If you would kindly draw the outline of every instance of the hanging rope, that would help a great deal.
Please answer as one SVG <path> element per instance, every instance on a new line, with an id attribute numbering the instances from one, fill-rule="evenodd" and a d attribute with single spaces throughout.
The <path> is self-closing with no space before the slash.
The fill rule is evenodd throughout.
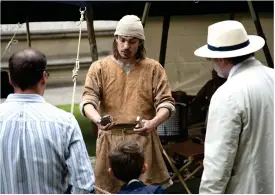
<path id="1" fill-rule="evenodd" d="M 81 7 L 79 11 L 80 11 L 80 15 L 81 15 L 80 19 L 80 23 L 78 24 L 79 28 L 79 39 L 78 43 L 77 54 L 75 66 L 72 72 L 73 72 L 72 76 L 74 84 L 73 91 L 71 107 L 71 112 L 73 115 L 74 107 L 75 95 L 76 83 L 78 74 L 79 66 L 79 54 L 81 38 L 82 27 L 82 23 L 84 20 L 84 14 L 86 10 L 86 6 L 84 10 L 81 10 Z"/>
<path id="2" fill-rule="evenodd" d="M 7 52 L 7 51 L 10 52 L 11 45 L 17 44 L 18 42 L 18 40 L 14 40 L 15 37 L 18 30 L 21 28 L 22 24 L 18 23 L 18 26 L 12 38 L 11 39 L 8 43 L 2 55 L 1 59 L 2 61 L 2 59 L 5 55 Z"/>
<path id="3" fill-rule="evenodd" d="M 82 23 L 84 20 L 84 15 L 86 10 L 86 6 L 84 10 L 79 9 L 81 17 L 80 18 L 79 29 L 79 38 L 78 43 L 77 54 L 75 66 L 73 70 L 71 71 L 73 72 L 72 76 L 74 84 L 73 91 L 71 107 L 71 112 L 73 115 L 74 107 L 75 93 L 77 77 L 78 76 L 79 64 L 79 54 L 81 38 L 82 28 Z M 98 191 L 104 194 L 112 194 L 108 192 L 94 185 L 94 188 Z"/>

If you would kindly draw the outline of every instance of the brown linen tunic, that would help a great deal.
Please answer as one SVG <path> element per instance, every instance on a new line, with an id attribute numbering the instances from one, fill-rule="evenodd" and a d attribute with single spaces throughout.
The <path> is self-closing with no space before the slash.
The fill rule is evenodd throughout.
<path id="1" fill-rule="evenodd" d="M 156 116 L 156 108 L 163 103 L 169 103 L 174 105 L 174 99 L 172 98 L 171 91 L 165 70 L 157 61 L 147 58 L 141 60 L 135 64 L 129 73 L 125 73 L 121 67 L 109 56 L 102 60 L 98 60 L 91 65 L 86 78 L 82 100 L 90 100 L 99 111 L 101 116 L 108 115 L 112 116 L 117 125 L 130 124 L 135 124 L 136 117 L 140 116 L 144 119 L 150 120 Z M 143 146 L 145 153 L 145 160 L 148 165 L 148 169 L 141 179 L 145 184 L 160 183 L 167 181 L 170 178 L 162 156 L 158 143 L 158 137 L 156 132 L 152 132 L 148 135 L 131 134 L 129 135 L 115 134 L 111 131 L 100 133 L 97 140 L 95 174 L 96 181 L 95 185 L 112 193 L 116 193 L 121 188 L 121 183 L 112 178 L 108 172 L 109 165 L 107 156 L 109 151 L 123 139 L 128 139 L 139 142 Z"/>

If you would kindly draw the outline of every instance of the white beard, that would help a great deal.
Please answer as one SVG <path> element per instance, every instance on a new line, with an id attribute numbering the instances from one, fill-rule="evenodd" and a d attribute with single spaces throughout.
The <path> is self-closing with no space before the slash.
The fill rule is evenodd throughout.
<path id="1" fill-rule="evenodd" d="M 216 63 L 213 63 L 213 68 L 217 73 L 218 76 L 222 78 L 226 78 L 222 73 L 222 72 Z"/>

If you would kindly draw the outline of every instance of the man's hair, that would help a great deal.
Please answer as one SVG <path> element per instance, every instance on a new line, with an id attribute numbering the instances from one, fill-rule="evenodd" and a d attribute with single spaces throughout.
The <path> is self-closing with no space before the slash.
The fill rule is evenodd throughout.
<path id="1" fill-rule="evenodd" d="M 108 155 L 110 166 L 111 167 L 115 177 L 120 180 L 127 183 L 131 180 L 133 179 L 137 179 L 140 177 L 144 163 L 144 153 L 142 148 L 136 143 L 132 141 L 121 141 Z"/>
<path id="2" fill-rule="evenodd" d="M 255 56 L 255 53 L 249 53 L 251 54 L 247 54 L 242 56 L 233 57 L 229 58 L 223 58 L 228 61 L 232 64 L 235 65 L 242 62 L 251 57 Z M 207 61 L 211 61 L 213 59 L 211 58 L 206 58 Z"/>
<path id="3" fill-rule="evenodd" d="M 37 50 L 33 49 L 25 49 L 25 50 L 14 53 L 9 59 L 9 71 L 11 80 L 13 85 L 20 88 L 23 91 L 27 89 L 29 89 L 37 85 L 38 83 L 41 79 L 43 75 L 43 72 L 46 71 L 46 66 L 47 62 L 46 57 L 43 53 Z"/>
<path id="4" fill-rule="evenodd" d="M 144 41 L 140 39 L 139 40 L 140 43 L 136 54 L 136 59 L 144 59 L 146 56 L 146 50 L 144 45 Z M 115 36 L 113 42 L 112 53 L 115 59 L 117 59 L 117 60 L 121 58 L 121 57 L 117 48 L 117 42 L 116 40 L 118 36 Z"/>
<path id="5" fill-rule="evenodd" d="M 225 59 L 231 63 L 231 64 L 235 65 L 244 61 L 249 58 L 254 56 L 256 54 L 253 53 L 251 53 L 246 55 L 229 58 L 227 58 Z"/>

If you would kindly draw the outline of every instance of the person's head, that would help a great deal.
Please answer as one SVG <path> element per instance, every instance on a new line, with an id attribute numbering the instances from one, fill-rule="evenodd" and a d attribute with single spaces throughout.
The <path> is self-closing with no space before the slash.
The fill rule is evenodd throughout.
<path id="1" fill-rule="evenodd" d="M 14 88 L 16 93 L 23 93 L 27 91 L 37 93 L 43 95 L 45 88 L 48 75 L 46 69 L 47 63 L 46 56 L 41 52 L 37 50 L 33 49 L 27 49 L 14 53 L 9 59 L 9 75 L 10 83 Z"/>
<path id="2" fill-rule="evenodd" d="M 120 59 L 129 60 L 134 58 L 137 59 L 141 59 L 145 58 L 145 55 L 146 51 L 144 45 L 144 43 L 145 39 L 143 26 L 140 20 L 137 16 L 133 15 L 126 15 L 118 22 L 115 33 L 114 34 L 114 38 L 112 51 L 113 55 L 117 60 Z"/>
<path id="3" fill-rule="evenodd" d="M 206 58 L 211 61 L 215 69 L 220 77 L 228 77 L 229 73 L 233 66 L 237 64 L 242 62 L 252 56 L 254 56 L 254 52 L 258 51 L 264 46 L 265 42 L 263 38 L 259 36 L 253 35 L 248 35 L 244 27 L 240 22 L 231 20 L 227 20 L 213 24 L 208 27 L 208 31 L 207 44 L 195 50 L 194 54 L 197 56 Z"/>
<path id="4" fill-rule="evenodd" d="M 243 56 L 240 56 L 228 58 L 207 58 L 212 64 L 213 65 L 213 69 L 216 71 L 218 76 L 222 78 L 227 78 L 232 67 L 244 61 L 249 58 L 254 56 L 255 54 L 253 53 L 248 54 Z"/>
<path id="5" fill-rule="evenodd" d="M 146 171 L 147 167 L 145 163 L 144 156 L 144 152 L 142 148 L 136 143 L 132 141 L 121 141 L 108 155 L 110 165 L 109 172 L 112 176 L 123 182 L 128 183 L 130 180 L 135 179 L 139 179 L 140 175 L 144 173 Z"/>

